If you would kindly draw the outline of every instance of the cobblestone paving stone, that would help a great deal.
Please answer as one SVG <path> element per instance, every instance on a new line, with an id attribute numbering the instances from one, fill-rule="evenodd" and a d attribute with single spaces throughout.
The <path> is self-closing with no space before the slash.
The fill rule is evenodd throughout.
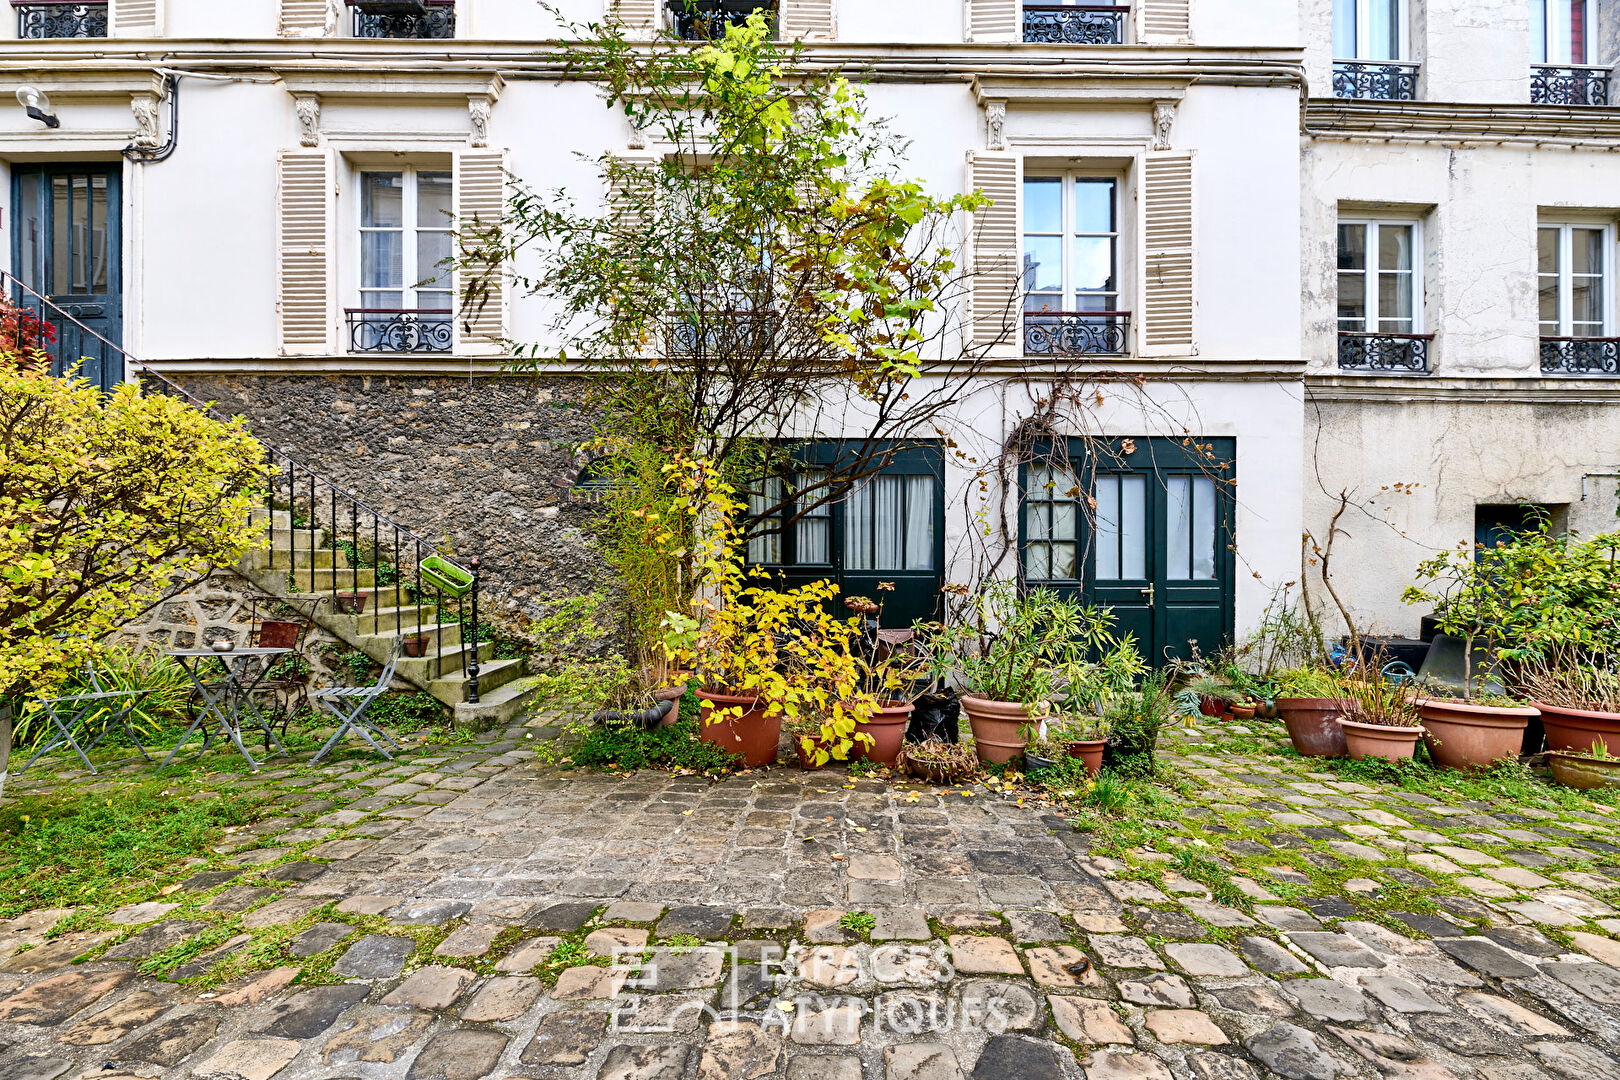
<path id="1" fill-rule="evenodd" d="M 1457 800 L 1344 779 L 1319 764 L 1269 752 L 1275 731 L 1234 742 L 1207 728 L 1184 732 L 1160 755 L 1188 784 L 1136 848 L 1100 853 L 1096 836 L 996 783 L 948 790 L 781 767 L 723 779 L 568 772 L 534 763 L 530 730 L 517 726 L 470 747 L 428 748 L 396 763 L 357 757 L 311 769 L 300 765 L 228 781 L 275 792 L 278 816 L 234 834 L 218 858 L 174 890 L 49 937 L 69 911 L 34 912 L 0 925 L 0 1079 L 163 1077 L 209 1080 L 511 1080 L 562 1077 L 584 1080 L 1027 1080 L 1341 1080 L 1620 1080 L 1620 838 L 1607 805 L 1562 809 Z"/>

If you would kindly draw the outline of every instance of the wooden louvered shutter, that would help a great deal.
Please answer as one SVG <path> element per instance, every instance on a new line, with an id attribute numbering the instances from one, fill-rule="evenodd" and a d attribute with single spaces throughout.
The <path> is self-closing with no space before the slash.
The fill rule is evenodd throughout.
<path id="1" fill-rule="evenodd" d="M 484 228 L 499 223 L 504 215 L 507 172 L 505 152 L 496 150 L 462 151 L 456 155 L 454 184 L 457 221 L 460 227 L 476 224 Z M 491 272 L 479 275 L 485 291 L 482 296 L 468 300 L 463 296 L 463 308 L 456 321 L 459 351 L 480 353 L 500 353 L 508 334 L 509 285 L 507 268 L 503 265 L 494 265 L 493 257 L 487 264 Z"/>
<path id="2" fill-rule="evenodd" d="M 281 151 L 278 184 L 278 308 L 282 353 L 313 355 L 330 354 L 333 350 L 334 244 L 333 227 L 334 163 L 329 151 L 322 149 Z"/>
<path id="3" fill-rule="evenodd" d="M 968 40 L 974 42 L 1015 42 L 1022 40 L 1022 6 L 1020 0 L 969 0 L 966 27 Z"/>
<path id="4" fill-rule="evenodd" d="M 659 0 L 607 0 L 607 17 L 621 24 L 631 37 L 651 38 L 659 25 Z"/>
<path id="5" fill-rule="evenodd" d="M 790 40 L 803 39 L 832 41 L 835 37 L 834 20 L 834 0 L 783 0 L 781 11 L 781 32 L 783 37 Z"/>
<path id="6" fill-rule="evenodd" d="M 639 227 L 645 217 L 648 199 L 646 193 L 638 193 L 632 198 L 632 185 L 636 183 L 639 176 L 648 175 L 641 170 L 650 170 L 658 158 L 650 153 L 613 154 L 614 161 L 632 171 L 606 177 L 608 212 L 633 231 Z"/>
<path id="7" fill-rule="evenodd" d="M 1193 162 L 1191 155 L 1176 153 L 1149 153 L 1143 166 L 1144 252 L 1143 342 L 1147 350 L 1173 354 L 1194 351 Z"/>
<path id="8" fill-rule="evenodd" d="M 1156 42 L 1187 42 L 1191 41 L 1190 8 L 1191 0 L 1143 0 L 1141 11 L 1142 36 L 1145 41 Z"/>
<path id="9" fill-rule="evenodd" d="M 330 8 L 329 0 L 281 0 L 280 34 L 284 36 L 301 37 L 311 37 L 324 36 Z"/>
<path id="10" fill-rule="evenodd" d="M 972 232 L 973 272 L 971 283 L 972 344 L 979 347 L 997 346 L 997 351 L 1021 349 L 1022 336 L 1018 270 L 1019 262 L 1018 203 L 1021 160 L 1011 154 L 970 153 L 970 187 L 991 199 L 993 204 L 975 213 Z"/>
<path id="11" fill-rule="evenodd" d="M 153 37 L 161 34 L 162 0 L 114 0 L 111 6 L 111 35 L 117 37 Z"/>

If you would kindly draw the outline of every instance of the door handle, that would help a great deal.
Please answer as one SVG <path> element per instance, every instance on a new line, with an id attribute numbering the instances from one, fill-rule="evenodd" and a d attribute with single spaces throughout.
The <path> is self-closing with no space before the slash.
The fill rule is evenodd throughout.
<path id="1" fill-rule="evenodd" d="M 1139 590 L 1140 594 L 1146 598 L 1147 606 L 1153 607 L 1155 602 L 1155 586 L 1150 584 L 1148 587 Z"/>

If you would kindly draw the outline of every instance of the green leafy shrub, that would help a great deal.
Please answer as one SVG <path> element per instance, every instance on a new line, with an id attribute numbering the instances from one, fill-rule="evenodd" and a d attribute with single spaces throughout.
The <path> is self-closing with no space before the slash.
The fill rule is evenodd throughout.
<path id="1" fill-rule="evenodd" d="M 727 771 L 735 766 L 738 759 L 715 746 L 699 739 L 696 721 L 683 721 L 646 732 L 629 725 L 600 725 L 589 727 L 572 750 L 571 757 L 575 764 L 583 767 L 627 771 L 641 769 L 677 768 L 710 775 Z"/>

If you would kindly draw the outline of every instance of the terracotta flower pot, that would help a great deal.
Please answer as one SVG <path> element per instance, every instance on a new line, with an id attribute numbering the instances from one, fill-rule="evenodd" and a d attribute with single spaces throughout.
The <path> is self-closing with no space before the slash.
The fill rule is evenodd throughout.
<path id="1" fill-rule="evenodd" d="M 1346 700 L 1334 698 L 1301 698 L 1279 697 L 1275 700 L 1276 708 L 1286 726 L 1295 750 L 1303 757 L 1340 758 L 1348 753 L 1343 730 L 1338 723 L 1338 718 L 1350 706 Z"/>
<path id="2" fill-rule="evenodd" d="M 1620 759 L 1596 759 L 1555 752 L 1548 754 L 1547 759 L 1554 780 L 1564 786 L 1584 790 L 1601 788 L 1610 789 L 1620 789 Z"/>
<path id="3" fill-rule="evenodd" d="M 1424 730 L 1424 741 L 1435 764 L 1461 770 L 1483 768 L 1503 759 L 1517 760 L 1528 722 L 1539 714 L 1535 708 L 1484 706 L 1458 701 L 1423 699 L 1418 702 Z"/>
<path id="4" fill-rule="evenodd" d="M 1539 710 L 1549 750 L 1591 752 L 1597 741 L 1602 740 L 1612 753 L 1620 754 L 1620 714 L 1591 711 L 1554 706 L 1536 702 L 1533 706 Z"/>
<path id="5" fill-rule="evenodd" d="M 420 658 L 425 656 L 430 640 L 429 635 L 413 635 L 404 637 L 402 644 L 403 655 L 410 658 Z"/>
<path id="6" fill-rule="evenodd" d="M 1222 716 L 1226 710 L 1227 703 L 1222 699 L 1214 697 L 1201 697 L 1199 701 L 1199 709 L 1201 714 L 1208 717 L 1215 718 Z"/>
<path id="7" fill-rule="evenodd" d="M 961 699 L 963 710 L 967 713 L 979 760 L 983 762 L 1003 764 L 1022 754 L 1027 744 L 1021 730 L 1030 724 L 1027 708 L 1022 703 L 993 701 L 982 696 L 968 695 Z"/>
<path id="8" fill-rule="evenodd" d="M 915 707 L 913 703 L 887 702 L 872 718 L 869 722 L 857 724 L 856 732 L 870 736 L 874 741 L 869 747 L 863 745 L 858 739 L 853 758 L 893 766 L 903 745 L 908 724 Z"/>
<path id="9" fill-rule="evenodd" d="M 1233 704 L 1230 709 L 1231 715 L 1234 720 L 1247 721 L 1254 719 L 1256 712 L 1255 706 L 1251 704 Z"/>
<path id="10" fill-rule="evenodd" d="M 702 740 L 713 744 L 727 753 L 743 756 L 745 766 L 754 767 L 772 764 L 776 761 L 781 725 L 781 715 L 766 715 L 765 705 L 755 698 L 734 696 L 697 690 L 696 694 L 701 703 L 699 735 Z M 710 716 L 713 709 L 739 707 L 745 711 L 739 716 L 731 717 L 711 723 Z"/>
<path id="11" fill-rule="evenodd" d="M 1357 722 L 1341 716 L 1339 720 L 1346 740 L 1348 755 L 1355 760 L 1374 758 L 1390 761 L 1411 760 L 1414 756 L 1417 743 L 1424 733 L 1421 727 L 1394 727 Z"/>
<path id="12" fill-rule="evenodd" d="M 1068 744 L 1067 751 L 1069 756 L 1082 759 L 1090 775 L 1094 777 L 1100 774 L 1103 757 L 1108 739 L 1097 739 L 1095 740 L 1078 740 Z"/>
<path id="13" fill-rule="evenodd" d="M 338 612 L 342 614 L 363 614 L 369 597 L 367 593 L 336 593 L 335 603 Z"/>

